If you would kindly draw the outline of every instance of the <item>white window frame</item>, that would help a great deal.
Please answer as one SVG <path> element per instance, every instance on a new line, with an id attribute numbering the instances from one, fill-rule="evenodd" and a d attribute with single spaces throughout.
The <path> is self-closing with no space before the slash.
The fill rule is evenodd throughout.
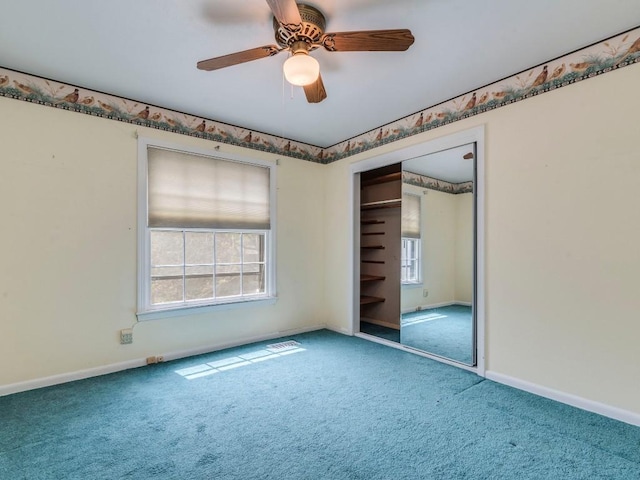
<path id="1" fill-rule="evenodd" d="M 402 237 L 401 256 L 401 281 L 402 285 L 420 285 L 422 282 L 421 268 L 422 264 L 421 245 L 421 238 L 416 238 Z M 416 253 L 416 258 L 410 260 L 416 262 L 416 279 L 403 279 L 402 273 L 407 271 L 406 266 L 407 262 L 411 259 L 406 258 L 405 242 L 411 242 L 416 244 L 414 250 Z"/>
<path id="2" fill-rule="evenodd" d="M 246 158 L 236 154 L 211 150 L 143 137 L 138 137 L 138 268 L 137 315 L 139 321 L 201 313 L 244 306 L 272 305 L 277 301 L 276 288 L 276 260 L 275 255 L 276 233 L 276 163 Z M 270 231 L 259 230 L 253 233 L 266 233 L 265 258 L 266 271 L 265 276 L 265 293 L 258 295 L 189 301 L 152 305 L 150 299 L 150 284 L 151 280 L 150 261 L 150 233 L 152 229 L 147 226 L 148 222 L 148 160 L 147 155 L 148 147 L 155 147 L 173 150 L 184 153 L 212 157 L 223 160 L 239 162 L 269 168 L 270 176 Z M 223 231 L 216 229 L 177 229 L 178 230 Z M 249 233 L 249 231 L 240 229 L 231 231 L 241 233 Z M 171 230 L 166 228 L 157 228 L 157 230 Z"/>

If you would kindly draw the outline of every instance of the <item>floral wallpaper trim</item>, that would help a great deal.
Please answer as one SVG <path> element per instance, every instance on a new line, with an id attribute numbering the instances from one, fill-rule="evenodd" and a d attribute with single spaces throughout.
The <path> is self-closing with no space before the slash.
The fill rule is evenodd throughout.
<path id="1" fill-rule="evenodd" d="M 640 62 L 640 26 L 626 32 L 520 73 L 444 102 L 329 147 L 323 148 L 171 110 L 22 73 L 0 67 L 0 96 L 144 126 L 313 162 L 327 164 L 414 135 L 538 95 L 633 64 Z"/>
<path id="2" fill-rule="evenodd" d="M 402 182 L 418 187 L 452 194 L 473 193 L 473 181 L 458 183 L 453 183 L 419 174 L 407 171 L 402 171 Z"/>
<path id="3" fill-rule="evenodd" d="M 325 150 L 319 147 L 268 134 L 262 133 L 191 115 L 131 100 L 6 69 L 0 67 L 0 96 L 16 99 L 38 104 L 134 124 L 262 151 L 296 158 L 318 163 L 324 163 Z"/>
<path id="4" fill-rule="evenodd" d="M 538 95 L 636 63 L 640 62 L 640 27 L 637 28 L 517 74 L 421 111 L 332 146 L 326 150 L 325 163 L 329 163 L 414 135 Z"/>

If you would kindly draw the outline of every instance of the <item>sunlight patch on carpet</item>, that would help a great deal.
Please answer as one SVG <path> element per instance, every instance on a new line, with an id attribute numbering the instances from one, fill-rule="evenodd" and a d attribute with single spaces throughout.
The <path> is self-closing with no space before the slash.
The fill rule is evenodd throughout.
<path id="1" fill-rule="evenodd" d="M 194 366 L 177 370 L 174 372 L 185 378 L 191 380 L 230 370 L 241 367 L 248 366 L 252 364 L 285 356 L 305 351 L 297 341 L 288 341 L 270 345 L 263 349 Z"/>
<path id="2" fill-rule="evenodd" d="M 409 318 L 402 320 L 402 325 L 405 326 L 417 324 L 421 323 L 440 319 L 447 318 L 447 316 L 439 313 L 430 313 L 432 314 L 427 314 L 423 316 Z"/>

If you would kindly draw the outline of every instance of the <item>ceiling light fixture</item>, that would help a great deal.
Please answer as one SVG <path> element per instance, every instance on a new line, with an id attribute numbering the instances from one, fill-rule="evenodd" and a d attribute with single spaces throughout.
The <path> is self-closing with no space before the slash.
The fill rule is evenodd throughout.
<path id="1" fill-rule="evenodd" d="M 284 75 L 288 82 L 297 86 L 304 86 L 314 83 L 318 78 L 320 71 L 319 62 L 308 54 L 308 46 L 306 42 L 302 41 L 295 41 L 290 48 L 293 55 L 286 60 L 283 66 Z"/>

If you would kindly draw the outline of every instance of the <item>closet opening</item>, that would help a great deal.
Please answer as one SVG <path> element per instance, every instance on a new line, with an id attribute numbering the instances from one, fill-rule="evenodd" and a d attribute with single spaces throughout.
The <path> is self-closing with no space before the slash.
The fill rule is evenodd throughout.
<path id="1" fill-rule="evenodd" d="M 484 375 L 484 154 L 484 127 L 476 128 L 355 163 L 351 168 L 353 191 L 353 334 L 374 341 L 422 355 Z"/>

